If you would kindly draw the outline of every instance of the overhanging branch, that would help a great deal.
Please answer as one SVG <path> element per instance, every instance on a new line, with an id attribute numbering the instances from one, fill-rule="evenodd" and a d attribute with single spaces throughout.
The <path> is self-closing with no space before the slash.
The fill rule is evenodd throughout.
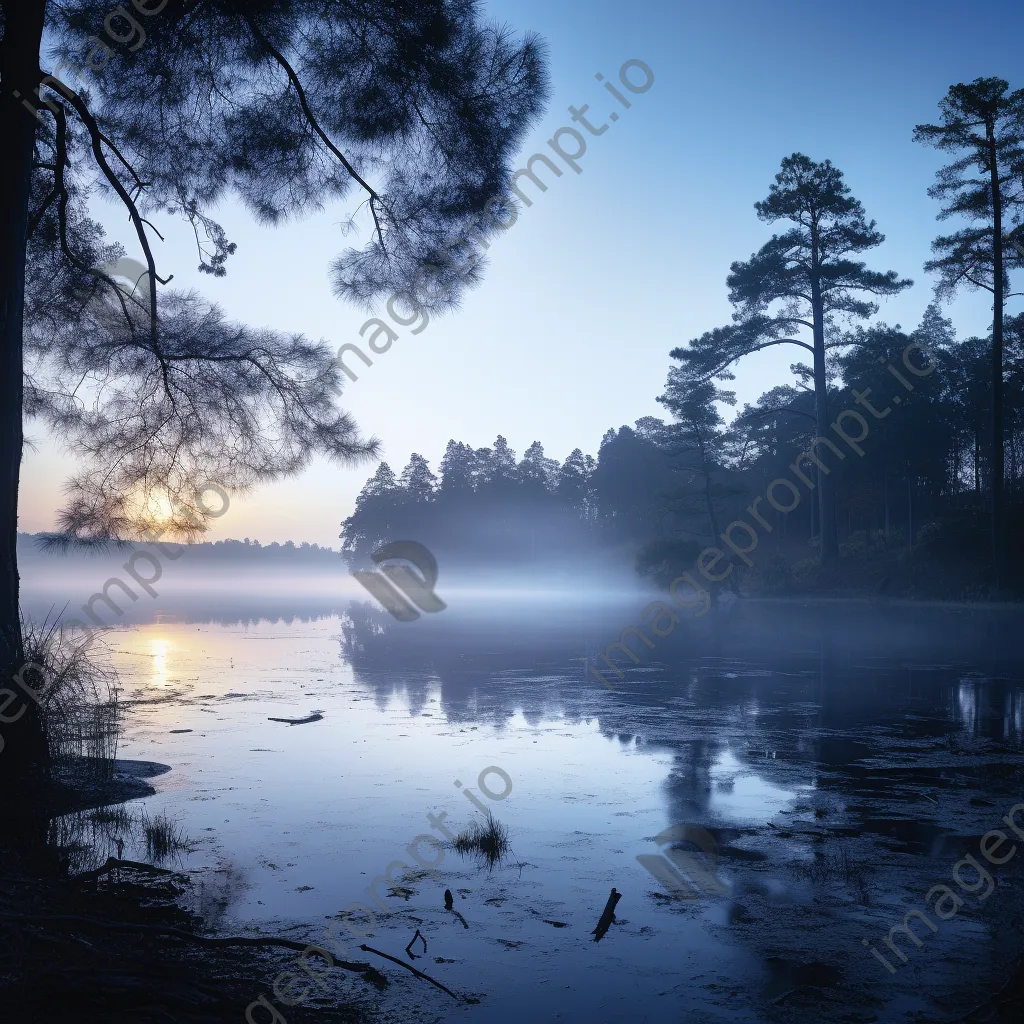
<path id="1" fill-rule="evenodd" d="M 387 255 L 384 239 L 375 204 L 381 201 L 380 196 L 358 173 L 354 167 L 332 141 L 320 125 L 309 105 L 304 89 L 298 76 L 285 57 L 256 25 L 250 16 L 244 16 L 245 23 L 253 34 L 282 68 L 296 90 L 301 107 L 310 125 L 323 142 L 342 164 L 349 174 L 369 195 L 369 204 L 381 245 Z"/>
<path id="2" fill-rule="evenodd" d="M 703 383 L 716 376 L 733 363 L 750 354 L 773 346 L 785 344 L 794 344 L 814 354 L 813 346 L 799 339 L 786 339 L 777 339 L 754 346 L 748 347 L 732 356 L 701 378 L 699 382 Z"/>

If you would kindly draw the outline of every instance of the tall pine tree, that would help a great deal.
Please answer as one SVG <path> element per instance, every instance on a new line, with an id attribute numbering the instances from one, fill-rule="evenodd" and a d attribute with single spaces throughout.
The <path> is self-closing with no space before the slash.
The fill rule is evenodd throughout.
<path id="1" fill-rule="evenodd" d="M 999 78 L 979 78 L 970 83 L 953 85 L 940 103 L 941 123 L 917 125 L 913 138 L 957 157 L 941 169 L 928 194 L 944 203 L 938 218 L 964 217 L 971 223 L 950 235 L 938 236 L 931 245 L 935 256 L 924 268 L 939 275 L 939 292 L 949 295 L 964 287 L 989 291 L 993 298 L 991 370 L 991 539 L 994 585 L 998 592 L 1002 582 L 1006 555 L 1003 380 L 1004 324 L 1009 269 L 1024 266 L 1024 257 L 1008 240 L 1010 225 L 1019 223 L 1024 209 L 1024 90 L 1009 91 L 1009 83 Z"/>
<path id="2" fill-rule="evenodd" d="M 826 349 L 836 344 L 829 332 L 839 320 L 866 318 L 878 311 L 877 303 L 863 296 L 892 295 L 911 285 L 912 281 L 899 279 L 895 271 L 875 272 L 853 257 L 880 244 L 885 238 L 866 218 L 861 202 L 853 197 L 840 171 L 827 160 L 819 163 L 798 152 L 784 159 L 766 200 L 754 204 L 759 218 L 768 223 L 788 220 L 793 226 L 774 236 L 746 262 L 733 262 L 727 281 L 730 302 L 735 308 L 732 324 L 707 333 L 670 354 L 680 360 L 688 378 L 695 382 L 719 376 L 732 364 L 750 353 L 778 345 L 795 345 L 812 354 L 817 433 L 822 436 L 828 429 Z M 836 556 L 838 547 L 832 485 L 828 475 L 819 472 L 817 484 L 822 540 L 822 560 Z"/>

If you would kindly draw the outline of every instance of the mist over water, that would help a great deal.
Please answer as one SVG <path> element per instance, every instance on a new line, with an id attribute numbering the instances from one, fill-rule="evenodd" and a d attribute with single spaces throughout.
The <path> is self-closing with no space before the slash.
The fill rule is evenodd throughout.
<path id="1" fill-rule="evenodd" d="M 943 928 L 916 960 L 915 984 L 890 978 L 862 948 L 861 938 L 883 939 L 858 922 L 857 907 L 886 905 L 894 922 L 1014 800 L 995 795 L 986 764 L 1019 761 L 1024 733 L 1024 678 L 1016 648 L 1016 611 L 918 606 L 887 602 L 721 601 L 702 618 L 683 612 L 671 636 L 656 637 L 641 617 L 646 606 L 667 597 L 620 574 L 442 574 L 436 588 L 447 609 L 398 623 L 339 567 L 272 578 L 189 566 L 180 560 L 157 598 L 141 597 L 100 641 L 121 674 L 129 720 L 119 756 L 171 765 L 144 806 L 177 819 L 198 845 L 180 864 L 214 884 L 218 929 L 231 934 L 248 928 L 318 939 L 324 921 L 359 903 L 347 941 L 401 949 L 419 927 L 429 938 L 428 968 L 448 984 L 483 1000 L 489 1021 L 517 1021 L 543 998 L 547 1016 L 623 1021 L 689 1011 L 709 1020 L 764 1020 L 763 1009 L 822 961 L 843 958 L 848 983 L 862 986 L 865 1008 L 923 1006 L 921 989 L 960 992 L 943 965 L 953 955 L 970 970 L 987 971 L 1011 913 L 1009 902 L 975 920 L 970 942 L 957 927 Z M 464 786 L 509 829 L 513 855 L 490 870 L 448 848 L 435 876 L 425 874 L 409 850 L 418 835 L 445 841 L 426 815 L 438 815 L 455 833 L 479 815 Z M 682 823 L 711 837 L 684 900 L 657 875 L 663 832 Z M 388 999 L 430 1021 L 471 1019 L 472 1007 L 456 1009 L 401 983 Z M 110 566 L 95 561 L 62 576 L 61 587 L 89 596 Z M 654 647 L 628 637 L 635 659 L 614 653 L 623 678 L 598 660 L 629 626 L 644 628 Z M 499 802 L 482 797 L 477 777 L 490 766 L 509 774 L 513 790 Z M 596 946 L 592 932 L 612 886 L 622 894 L 612 929 Z M 55 580 L 26 580 L 26 597 L 40 607 L 56 601 Z M 386 913 L 365 890 L 395 860 L 405 865 L 377 885 Z M 468 929 L 443 907 L 447 887 Z M 293 727 L 269 719 L 299 720 L 316 713 L 321 719 Z M 584 668 L 600 663 L 610 690 Z M 433 847 L 424 840 L 415 850 L 430 861 Z"/>

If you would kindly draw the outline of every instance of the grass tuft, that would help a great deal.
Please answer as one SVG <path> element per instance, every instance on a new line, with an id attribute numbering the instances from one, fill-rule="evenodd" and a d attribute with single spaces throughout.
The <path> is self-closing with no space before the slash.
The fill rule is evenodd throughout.
<path id="1" fill-rule="evenodd" d="M 451 845 L 462 856 L 475 855 L 490 868 L 500 863 L 510 851 L 509 829 L 494 818 L 489 810 L 484 822 L 475 820 L 465 829 L 456 836 Z"/>
<path id="2" fill-rule="evenodd" d="M 22 640 L 25 665 L 19 674 L 22 687 L 36 700 L 36 710 L 45 738 L 50 766 L 59 773 L 71 769 L 108 779 L 114 772 L 121 713 L 116 672 L 90 652 L 90 640 L 79 638 L 47 619 L 40 623 L 22 621 Z"/>
<path id="3" fill-rule="evenodd" d="M 143 820 L 143 828 L 146 842 L 147 856 L 157 864 L 184 853 L 192 852 L 196 845 L 185 834 L 178 821 L 161 812 L 153 818 Z"/>

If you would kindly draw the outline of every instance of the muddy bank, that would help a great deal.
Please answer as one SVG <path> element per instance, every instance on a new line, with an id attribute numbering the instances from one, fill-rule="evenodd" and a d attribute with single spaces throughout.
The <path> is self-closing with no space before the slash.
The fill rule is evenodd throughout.
<path id="1" fill-rule="evenodd" d="M 116 760 L 111 763 L 104 763 L 94 758 L 80 758 L 56 771 L 50 799 L 52 814 L 63 814 L 92 809 L 151 796 L 157 791 L 147 780 L 163 775 L 172 769 L 169 765 L 156 762 L 137 760 Z"/>
<path id="2" fill-rule="evenodd" d="M 176 904 L 193 883 L 187 875 L 151 871 L 141 867 L 120 867 L 97 878 L 72 880 L 45 879 L 0 870 L 0 995 L 6 1020 L 103 1024 L 126 1019 L 140 1024 L 245 1022 L 247 1008 L 262 995 L 270 996 L 275 978 L 288 968 L 296 953 L 288 949 L 201 946 L 186 938 L 158 932 L 161 927 L 199 934 L 202 922 Z M 325 973 L 314 1008 L 297 1006 L 286 1014 L 290 1024 L 318 1021 L 370 1021 L 382 1019 L 375 1012 L 377 988 L 369 981 L 337 969 Z"/>

